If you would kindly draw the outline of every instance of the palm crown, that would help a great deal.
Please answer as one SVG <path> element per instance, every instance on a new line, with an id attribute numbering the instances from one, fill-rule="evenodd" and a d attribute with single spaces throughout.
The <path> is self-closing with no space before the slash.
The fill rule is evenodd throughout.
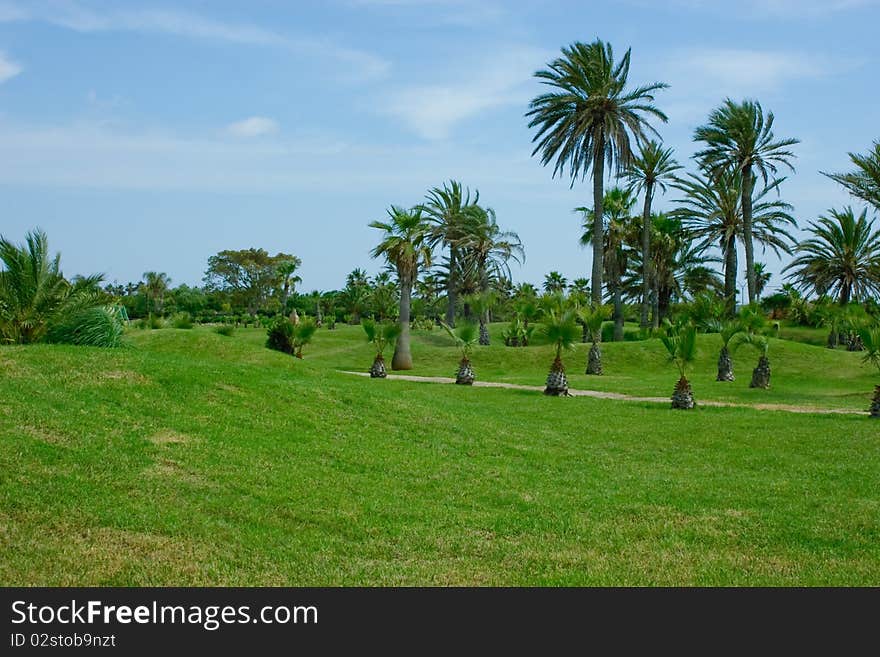
<path id="1" fill-rule="evenodd" d="M 423 266 L 431 266 L 431 249 L 428 244 L 429 228 L 420 208 L 407 209 L 392 205 L 388 210 L 388 222 L 373 221 L 369 226 L 384 231 L 383 239 L 371 252 L 372 257 L 385 256 L 388 261 L 397 271 L 401 279 L 412 281 Z"/>

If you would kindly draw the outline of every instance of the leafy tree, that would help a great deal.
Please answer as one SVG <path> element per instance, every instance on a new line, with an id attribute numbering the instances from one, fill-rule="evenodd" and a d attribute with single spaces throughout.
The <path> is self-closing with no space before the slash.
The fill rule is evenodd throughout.
<path id="1" fill-rule="evenodd" d="M 870 204 L 876 211 L 880 212 L 880 140 L 873 143 L 873 150 L 864 155 L 853 153 L 848 154 L 856 168 L 853 172 L 832 174 L 824 173 L 828 177 L 842 185 L 854 196 Z"/>
<path id="2" fill-rule="evenodd" d="M 603 210 L 605 166 L 616 166 L 617 171 L 627 168 L 632 160 L 632 140 L 645 141 L 647 132 L 655 132 L 648 122 L 647 116 L 666 122 L 667 116 L 653 105 L 655 92 L 668 86 L 662 82 L 632 88 L 628 86 L 631 53 L 628 49 L 619 62 L 615 62 L 611 45 L 598 40 L 588 44 L 577 42 L 562 49 L 561 55 L 534 76 L 552 89 L 534 98 L 526 115 L 530 128 L 537 128 L 533 141 L 535 145 L 532 155 L 540 154 L 543 166 L 553 163 L 553 177 L 567 173 L 571 179 L 571 184 L 591 171 L 593 179 L 593 229 L 592 301 L 595 306 L 601 304 L 604 269 L 603 256 Z"/>
<path id="3" fill-rule="evenodd" d="M 867 219 L 865 209 L 857 218 L 850 206 L 841 211 L 829 210 L 828 214 L 811 223 L 807 231 L 813 237 L 799 243 L 794 250 L 795 258 L 782 272 L 791 270 L 789 277 L 793 279 L 797 287 L 802 290 L 813 289 L 821 296 L 826 293 L 836 295 L 839 303 L 844 306 L 852 300 L 863 300 L 880 292 L 880 231 L 874 231 L 874 222 Z"/>
<path id="4" fill-rule="evenodd" d="M 666 183 L 675 179 L 675 174 L 681 167 L 674 158 L 672 148 L 663 148 L 659 142 L 652 140 L 640 145 L 639 153 L 633 160 L 625 174 L 630 186 L 629 190 L 634 193 L 644 193 L 644 204 L 642 218 L 641 245 L 642 268 L 642 294 L 640 314 L 640 327 L 647 330 L 650 305 L 650 221 L 654 192 L 658 188 L 665 193 Z"/>
<path id="5" fill-rule="evenodd" d="M 388 210 L 388 222 L 374 221 L 369 226 L 383 231 L 382 240 L 371 252 L 372 257 L 385 257 L 389 264 L 396 269 L 400 291 L 400 313 L 399 318 L 401 329 L 392 359 L 392 370 L 405 370 L 412 369 L 412 357 L 410 347 L 410 309 L 412 288 L 421 268 L 430 266 L 431 256 L 429 225 L 423 216 L 421 207 L 409 210 L 396 206 L 391 206 Z"/>
<path id="6" fill-rule="evenodd" d="M 760 102 L 748 100 L 738 103 L 728 98 L 720 107 L 712 111 L 707 124 L 695 129 L 694 140 L 705 142 L 706 147 L 695 155 L 716 173 L 722 170 L 737 170 L 741 178 L 741 195 L 743 238 L 745 250 L 749 303 L 757 302 L 757 291 L 754 267 L 752 198 L 756 171 L 767 185 L 770 175 L 775 176 L 780 165 L 786 166 L 793 171 L 792 159 L 795 155 L 788 149 L 800 141 L 792 138 L 776 140 L 773 133 L 774 114 L 770 111 L 765 118 Z"/>
<path id="7" fill-rule="evenodd" d="M 208 266 L 204 279 L 208 291 L 227 295 L 235 306 L 246 309 L 250 315 L 255 315 L 257 310 L 265 308 L 268 300 L 277 292 L 283 289 L 285 282 L 290 283 L 281 272 L 287 271 L 295 256 L 283 252 L 271 257 L 265 249 L 251 248 L 243 250 L 225 250 L 208 258 Z"/>

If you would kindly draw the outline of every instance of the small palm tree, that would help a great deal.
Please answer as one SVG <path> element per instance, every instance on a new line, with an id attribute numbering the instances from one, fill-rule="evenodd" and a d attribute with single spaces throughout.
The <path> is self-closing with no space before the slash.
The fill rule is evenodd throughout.
<path id="1" fill-rule="evenodd" d="M 800 289 L 812 289 L 818 292 L 836 295 L 841 306 L 848 304 L 852 300 L 862 300 L 880 293 L 880 230 L 874 230 L 874 222 L 867 219 L 866 209 L 857 218 L 850 206 L 841 211 L 829 210 L 829 216 L 821 217 L 806 230 L 813 235 L 795 247 L 795 258 L 783 271 L 793 270 L 790 275 Z"/>
<path id="2" fill-rule="evenodd" d="M 470 360 L 471 351 L 478 338 L 478 330 L 475 324 L 468 322 L 463 322 L 454 329 L 443 322 L 442 325 L 461 351 L 461 358 L 457 372 L 455 383 L 461 385 L 472 385 L 475 380 L 475 373 Z"/>
<path id="3" fill-rule="evenodd" d="M 593 180 L 593 213 L 594 221 L 591 301 L 596 305 L 601 304 L 604 269 L 603 209 L 605 166 L 615 165 L 618 171 L 628 166 L 632 159 L 632 141 L 643 142 L 648 132 L 655 132 L 646 118 L 650 116 L 666 123 L 667 116 L 653 105 L 654 93 L 669 86 L 663 83 L 655 83 L 632 88 L 628 86 L 631 53 L 628 49 L 623 57 L 615 63 L 612 46 L 598 39 L 588 45 L 578 42 L 562 49 L 561 56 L 550 63 L 548 68 L 535 73 L 535 77 L 552 89 L 531 101 L 526 117 L 530 119 L 529 128 L 538 128 L 532 142 L 536 144 L 532 156 L 540 153 L 543 166 L 553 163 L 553 176 L 569 173 L 571 184 L 591 171 Z"/>
<path id="4" fill-rule="evenodd" d="M 641 144 L 639 154 L 635 157 L 625 175 L 630 185 L 630 191 L 637 194 L 644 191 L 644 200 L 641 237 L 642 275 L 642 294 L 640 318 L 640 325 L 643 330 L 648 328 L 650 304 L 650 282 L 651 278 L 650 263 L 650 221 L 654 192 L 658 188 L 665 193 L 666 183 L 675 179 L 675 172 L 682 168 L 674 158 L 672 148 L 664 149 L 659 142 L 652 140 Z"/>
<path id="5" fill-rule="evenodd" d="M 410 312 L 412 289 L 419 272 L 424 267 L 429 267 L 431 263 L 431 249 L 429 245 L 429 225 L 422 215 L 420 207 L 409 210 L 396 206 L 391 206 L 388 210 L 388 222 L 374 221 L 369 226 L 383 231 L 382 241 L 372 250 L 371 254 L 374 258 L 384 256 L 397 273 L 400 288 L 399 309 L 400 334 L 396 342 L 392 363 L 392 370 L 408 370 L 413 368 L 410 346 Z"/>
<path id="6" fill-rule="evenodd" d="M 694 140 L 706 142 L 706 148 L 695 155 L 715 172 L 737 170 L 742 177 L 741 194 L 743 241 L 745 249 L 749 304 L 757 301 L 753 245 L 753 216 L 752 199 L 756 170 L 766 184 L 770 176 L 775 176 L 780 165 L 795 171 L 792 162 L 794 155 L 788 148 L 800 142 L 796 139 L 790 138 L 775 140 L 773 132 L 774 114 L 768 111 L 766 118 L 759 102 L 749 100 L 738 103 L 728 98 L 720 107 L 712 111 L 707 124 L 695 129 Z"/>
<path id="7" fill-rule="evenodd" d="M 555 348 L 555 357 L 546 381 L 545 395 L 568 396 L 568 383 L 561 357 L 562 351 L 572 349 L 577 341 L 579 331 L 575 318 L 575 313 L 571 310 L 558 310 L 554 309 L 547 312 L 545 316 L 543 329 L 548 341 Z"/>
<path id="8" fill-rule="evenodd" d="M 863 327 L 859 333 L 865 352 L 862 359 L 864 363 L 874 365 L 880 373 L 880 326 L 876 325 L 868 327 Z M 869 412 L 871 417 L 876 418 L 880 418 L 880 385 L 876 385 L 873 397 Z"/>
<path id="9" fill-rule="evenodd" d="M 397 323 L 378 323 L 371 319 L 366 319 L 362 321 L 362 326 L 366 334 L 367 340 L 373 344 L 376 349 L 376 354 L 372 365 L 369 371 L 371 378 L 385 378 L 387 374 L 384 358 L 385 349 L 396 341 L 400 333 L 400 325 Z"/>
<path id="10" fill-rule="evenodd" d="M 696 347 L 697 331 L 695 326 L 690 323 L 673 325 L 667 321 L 666 332 L 659 337 L 668 352 L 671 360 L 679 370 L 680 378 L 675 386 L 672 398 L 672 409 L 687 410 L 693 409 L 696 405 L 690 383 L 686 377 L 688 365 L 696 359 Z"/>
<path id="11" fill-rule="evenodd" d="M 295 358 L 303 359 L 302 351 L 303 347 L 311 341 L 317 329 L 317 325 L 314 320 L 310 318 L 305 318 L 293 327 L 292 342 Z"/>
<path id="12" fill-rule="evenodd" d="M 759 358 L 757 366 L 753 371 L 752 379 L 749 387 L 766 389 L 770 387 L 771 369 L 768 355 L 769 347 L 769 341 L 767 337 L 758 333 L 751 332 L 747 332 L 742 334 L 738 337 L 736 347 L 743 345 L 748 345 L 756 349 L 759 353 Z"/>
<path id="13" fill-rule="evenodd" d="M 723 382 L 733 382 L 735 379 L 732 361 L 729 350 L 732 338 L 744 330 L 742 323 L 738 321 L 729 320 L 721 324 L 719 334 L 721 338 L 722 344 L 718 360 L 718 368 L 716 381 Z"/>
<path id="14" fill-rule="evenodd" d="M 481 293 L 468 296 L 464 299 L 470 306 L 473 311 L 478 315 L 479 321 L 479 344 L 482 346 L 489 346 L 491 341 L 488 326 L 491 311 L 498 303 L 498 294 L 491 289 Z"/>
<path id="15" fill-rule="evenodd" d="M 610 308 L 604 305 L 579 308 L 578 312 L 578 316 L 583 325 L 584 329 L 589 335 L 592 344 L 588 356 L 587 365 L 585 373 L 589 375 L 602 375 L 603 371 L 600 346 L 601 342 L 601 331 L 603 323 L 610 315 Z"/>

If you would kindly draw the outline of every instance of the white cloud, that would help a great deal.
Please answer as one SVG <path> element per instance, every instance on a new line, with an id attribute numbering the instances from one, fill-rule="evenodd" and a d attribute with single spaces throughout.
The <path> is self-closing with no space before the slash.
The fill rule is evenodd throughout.
<path id="1" fill-rule="evenodd" d="M 229 124 L 226 129 L 229 134 L 236 137 L 249 138 L 273 134 L 279 132 L 279 126 L 278 122 L 270 118 L 258 116 L 254 116 Z"/>
<path id="2" fill-rule="evenodd" d="M 495 50 L 479 64 L 471 60 L 457 67 L 449 82 L 433 84 L 416 84 L 396 89 L 384 94 L 375 108 L 378 112 L 398 119 L 408 128 L 425 139 L 434 140 L 445 139 L 450 135 L 457 124 L 481 113 L 502 106 L 528 102 L 533 74 L 549 56 L 545 51 L 530 47 L 503 47 Z"/>
<path id="3" fill-rule="evenodd" d="M 658 7 L 671 9 L 700 10 L 716 12 L 723 12 L 727 19 L 761 19 L 770 15 L 794 20 L 806 18 L 817 18 L 836 13 L 880 5 L 880 0 L 741 0 L 735 4 L 727 0 L 667 0 L 663 3 L 658 3 L 654 0 L 625 0 L 630 4 L 654 9 Z"/>
<path id="4" fill-rule="evenodd" d="M 696 75 L 713 82 L 715 86 L 742 89 L 750 88 L 758 91 L 776 87 L 788 80 L 820 77 L 828 73 L 831 68 L 830 62 L 823 58 L 803 53 L 778 51 L 766 51 L 743 49 L 694 49 L 683 52 L 678 56 L 677 67 L 689 75 Z"/>
<path id="5" fill-rule="evenodd" d="M 0 50 L 0 83 L 2 83 L 21 73 L 22 67 L 17 63 L 11 60 Z"/>
<path id="6" fill-rule="evenodd" d="M 77 2 L 50 3 L 36 2 L 26 5 L 8 3 L 0 5 L 0 22 L 39 21 L 83 33 L 116 31 L 161 34 L 197 39 L 220 41 L 236 44 L 278 48 L 309 57 L 333 59 L 360 78 L 370 79 L 384 77 L 390 68 L 389 61 L 372 53 L 339 45 L 326 39 L 309 36 L 292 36 L 254 25 L 219 21 L 194 13 L 176 10 L 132 10 L 98 11 Z"/>

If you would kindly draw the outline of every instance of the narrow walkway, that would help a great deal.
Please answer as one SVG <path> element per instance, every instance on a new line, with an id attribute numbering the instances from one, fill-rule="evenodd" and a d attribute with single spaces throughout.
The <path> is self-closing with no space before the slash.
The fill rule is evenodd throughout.
<path id="1" fill-rule="evenodd" d="M 781 404 L 748 404 L 732 402 L 697 400 L 698 406 L 744 408 L 759 410 L 780 411 L 798 413 L 861 415 L 867 412 L 854 409 L 827 409 Z M 634 396 L 619 393 L 603 391 L 569 389 L 570 396 L 576 396 L 615 400 L 670 404 L 670 398 Z M 543 392 L 544 386 L 538 386 L 499 382 L 475 381 L 473 387 L 499 388 Z M 387 379 L 408 381 L 422 383 L 433 383 L 454 384 L 456 379 L 449 377 L 435 377 L 389 374 Z M 345 374 L 368 377 L 370 373 L 366 372 L 341 371 Z"/>

